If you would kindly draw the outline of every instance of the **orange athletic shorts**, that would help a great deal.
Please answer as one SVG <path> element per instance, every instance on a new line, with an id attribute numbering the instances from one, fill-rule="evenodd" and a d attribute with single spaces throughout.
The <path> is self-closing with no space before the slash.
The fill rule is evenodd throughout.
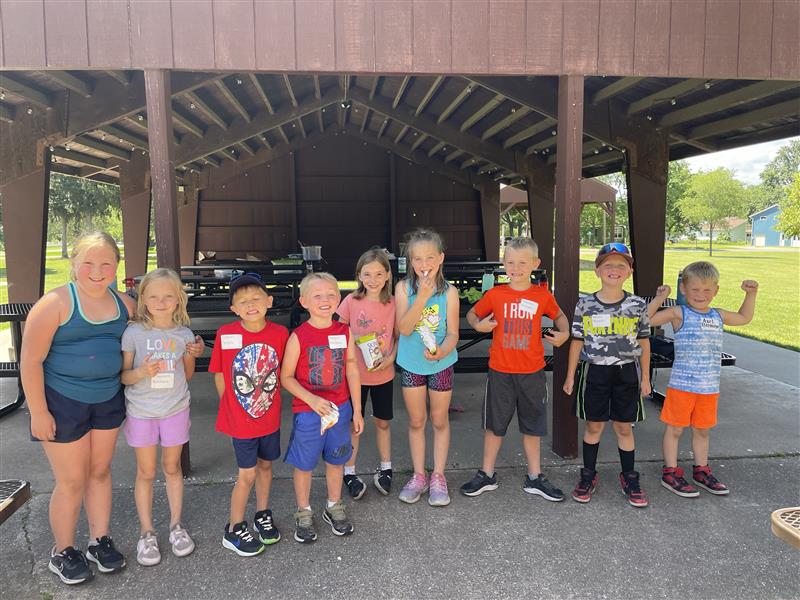
<path id="1" fill-rule="evenodd" d="M 677 427 L 686 427 L 690 425 L 698 429 L 707 429 L 715 426 L 717 422 L 717 406 L 719 394 L 700 394 L 667 387 L 666 394 L 660 418 L 664 423 Z"/>

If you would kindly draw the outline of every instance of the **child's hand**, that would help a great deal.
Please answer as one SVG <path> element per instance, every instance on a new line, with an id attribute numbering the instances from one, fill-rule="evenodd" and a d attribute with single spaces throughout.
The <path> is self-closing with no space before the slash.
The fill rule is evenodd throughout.
<path id="1" fill-rule="evenodd" d="M 479 320 L 475 325 L 474 329 L 479 332 L 484 333 L 488 333 L 492 331 L 497 326 L 497 322 L 494 318 L 493 312 L 491 313 L 484 318 Z"/>
<path id="2" fill-rule="evenodd" d="M 142 378 L 152 378 L 160 372 L 160 360 L 152 360 L 152 354 L 148 354 L 144 359 L 140 366 L 139 366 L 138 370 Z"/>
<path id="3" fill-rule="evenodd" d="M 437 348 L 436 354 L 431 354 L 427 347 L 424 351 L 424 356 L 426 360 L 433 362 L 439 361 L 442 356 L 441 350 Z"/>
<path id="4" fill-rule="evenodd" d="M 56 426 L 54 418 L 50 412 L 46 410 L 40 413 L 36 412 L 31 412 L 31 435 L 36 439 L 43 441 L 50 441 L 55 439 L 56 430 Z"/>
<path id="5" fill-rule="evenodd" d="M 392 365 L 395 361 L 393 357 L 384 357 L 378 361 L 375 366 L 372 370 L 372 372 L 378 372 L 384 370 Z"/>
<path id="6" fill-rule="evenodd" d="M 331 404 L 331 402 L 325 399 L 318 396 L 314 396 L 307 402 L 314 412 L 318 414 L 320 417 L 324 417 L 333 412 L 334 410 Z"/>
<path id="7" fill-rule="evenodd" d="M 420 298 L 426 301 L 433 296 L 436 288 L 432 272 L 426 271 L 427 275 L 424 274 L 418 278 L 418 289 L 417 293 Z"/>
<path id="8" fill-rule="evenodd" d="M 669 285 L 662 285 L 657 288 L 656 294 L 656 298 L 664 299 L 670 296 L 671 289 Z"/>
<path id="9" fill-rule="evenodd" d="M 643 379 L 640 384 L 641 394 L 643 396 L 649 397 L 652 393 L 652 387 L 650 381 Z"/>
<path id="10" fill-rule="evenodd" d="M 555 347 L 559 347 L 569 340 L 570 336 L 570 332 L 566 331 L 561 331 L 553 328 L 543 336 L 545 339 Z"/>
<path id="11" fill-rule="evenodd" d="M 574 387 L 574 377 L 567 377 L 563 385 L 562 389 L 564 393 L 568 395 L 572 395 Z"/>
<path id="12" fill-rule="evenodd" d="M 364 423 L 363 416 L 359 413 L 353 415 L 352 428 L 352 433 L 356 436 L 360 435 L 363 431 L 364 427 Z"/>
<path id="13" fill-rule="evenodd" d="M 741 289 L 747 294 L 752 293 L 756 293 L 759 285 L 757 281 L 753 280 L 744 280 L 741 285 Z"/>
<path id="14" fill-rule="evenodd" d="M 191 357 L 196 358 L 200 357 L 203 354 L 205 347 L 203 340 L 200 336 L 195 336 L 195 341 L 186 344 L 186 351 Z"/>

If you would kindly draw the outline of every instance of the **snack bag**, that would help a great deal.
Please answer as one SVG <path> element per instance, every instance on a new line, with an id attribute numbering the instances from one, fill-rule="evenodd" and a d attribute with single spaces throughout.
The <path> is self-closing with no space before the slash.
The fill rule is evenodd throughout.
<path id="1" fill-rule="evenodd" d="M 367 369 L 367 370 L 371 371 L 375 369 L 383 358 L 379 342 L 375 333 L 370 333 L 356 339 L 356 343 L 362 353 Z"/>
<path id="2" fill-rule="evenodd" d="M 430 354 L 436 354 L 438 347 L 435 334 L 440 324 L 439 305 L 434 305 L 425 308 L 422 313 L 420 320 L 417 324 L 416 329 L 420 336 L 424 345 Z"/>
<path id="3" fill-rule="evenodd" d="M 326 431 L 332 427 L 338 422 L 339 418 L 339 412 L 338 407 L 334 404 L 330 402 L 333 411 L 327 415 L 321 418 L 321 422 L 320 435 L 323 435 Z"/>

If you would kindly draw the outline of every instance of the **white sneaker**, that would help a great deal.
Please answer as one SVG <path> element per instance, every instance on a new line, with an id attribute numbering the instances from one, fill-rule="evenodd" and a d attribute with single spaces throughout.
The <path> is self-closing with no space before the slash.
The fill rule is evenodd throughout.
<path id="1" fill-rule="evenodd" d="M 161 560 L 161 555 L 159 550 L 157 537 L 153 531 L 147 531 L 139 538 L 137 545 L 137 562 L 143 566 L 153 566 L 158 564 Z"/>
<path id="2" fill-rule="evenodd" d="M 192 553 L 195 548 L 195 544 L 185 528 L 179 523 L 175 524 L 170 531 L 169 539 L 172 549 L 173 554 L 179 557 L 183 557 Z"/>

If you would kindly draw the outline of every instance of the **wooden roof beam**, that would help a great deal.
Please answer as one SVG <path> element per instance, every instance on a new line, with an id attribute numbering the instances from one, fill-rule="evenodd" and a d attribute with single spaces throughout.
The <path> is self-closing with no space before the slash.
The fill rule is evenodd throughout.
<path id="1" fill-rule="evenodd" d="M 104 169 L 108 168 L 108 164 L 106 160 L 94 156 L 60 147 L 55 147 L 52 152 L 52 155 L 60 159 L 68 160 L 74 162 Z"/>
<path id="2" fill-rule="evenodd" d="M 488 114 L 496 108 L 505 100 L 504 96 L 497 94 L 490 101 L 485 104 L 463 122 L 459 130 L 463 132 L 469 129 Z"/>
<path id="3" fill-rule="evenodd" d="M 380 139 L 383 134 L 388 126 L 389 122 L 389 118 L 388 117 L 384 117 L 384 119 L 381 124 L 377 133 L 377 139 Z"/>
<path id="4" fill-rule="evenodd" d="M 264 88 L 260 81 L 255 73 L 250 73 L 249 76 L 252 83 L 257 93 L 261 100 L 264 104 L 269 114 L 274 114 L 274 109 L 272 104 L 268 97 Z"/>
<path id="5" fill-rule="evenodd" d="M 704 80 L 691 79 L 687 79 L 660 90 L 631 103 L 627 108 L 626 115 L 633 115 L 665 102 L 669 102 L 673 99 L 677 99 L 682 96 L 697 90 L 711 83 Z"/>
<path id="6" fill-rule="evenodd" d="M 291 143 L 289 138 L 286 132 L 282 126 L 277 126 L 277 130 L 279 135 L 283 139 L 285 144 L 289 144 Z"/>
<path id="7" fill-rule="evenodd" d="M 39 72 L 54 80 L 67 89 L 87 98 L 91 97 L 93 93 L 93 86 L 66 71 L 41 71 Z"/>
<path id="8" fill-rule="evenodd" d="M 320 84 L 320 79 L 318 75 L 314 75 L 313 78 L 314 88 L 314 92 L 315 98 L 319 99 L 323 96 L 322 95 Z"/>
<path id="9" fill-rule="evenodd" d="M 249 122 L 253 119 L 251 116 L 224 80 L 221 79 L 216 81 L 217 88 L 226 100 L 242 117 L 245 121 Z M 241 79 L 236 80 L 241 82 Z"/>
<path id="10" fill-rule="evenodd" d="M 53 107 L 53 99 L 51 95 L 33 88 L 21 81 L 11 78 L 5 73 L 0 74 L 0 89 L 21 97 L 42 108 L 47 109 Z"/>
<path id="11" fill-rule="evenodd" d="M 193 122 L 187 115 L 183 114 L 181 110 L 176 103 L 173 102 L 172 111 L 172 115 L 173 121 L 180 124 L 192 134 L 200 138 L 204 137 L 205 130 Z"/>
<path id="12" fill-rule="evenodd" d="M 247 142 L 248 141 L 244 140 L 237 143 L 235 147 L 242 150 L 248 154 L 254 156 L 256 152 Z"/>
<path id="13" fill-rule="evenodd" d="M 296 122 L 300 131 L 301 135 L 304 139 L 308 137 L 308 135 L 303 124 L 302 119 L 303 118 L 297 118 Z"/>
<path id="14" fill-rule="evenodd" d="M 294 108 L 298 108 L 298 101 L 296 97 L 288 74 L 283 74 L 282 76 L 289 98 L 291 104 Z"/>
<path id="15" fill-rule="evenodd" d="M 195 91 L 185 93 L 185 98 L 190 102 L 189 106 L 190 110 L 197 110 L 219 127 L 226 131 L 228 127 L 228 124 L 220 114 L 203 100 Z"/>
<path id="16" fill-rule="evenodd" d="M 517 121 L 523 118 L 532 112 L 530 108 L 522 106 L 518 107 L 512 108 L 511 113 L 488 128 L 482 134 L 481 139 L 485 141 L 504 130 Z"/>
<path id="17" fill-rule="evenodd" d="M 227 148 L 219 152 L 218 154 L 229 160 L 234 161 L 234 162 L 238 160 L 239 156 L 234 147 L 230 147 L 232 148 Z"/>
<path id="18" fill-rule="evenodd" d="M 470 81 L 465 87 L 450 103 L 442 112 L 436 120 L 437 125 L 443 123 L 469 96 L 473 90 L 474 86 Z"/>
<path id="19" fill-rule="evenodd" d="M 16 110 L 12 106 L 0 103 L 0 120 L 5 122 L 10 123 L 14 122 L 16 115 Z"/>
<path id="20" fill-rule="evenodd" d="M 439 151 L 443 149 L 446 150 L 446 146 L 445 142 L 439 141 L 432 147 L 431 147 L 427 153 L 428 157 L 430 158 L 438 154 Z"/>
<path id="21" fill-rule="evenodd" d="M 100 130 L 104 132 L 115 139 L 119 140 L 119 143 L 127 143 L 139 149 L 148 149 L 148 139 L 137 136 L 119 128 L 111 125 L 107 125 Z"/>
<path id="22" fill-rule="evenodd" d="M 689 140 L 693 140 L 715 136 L 728 132 L 761 123 L 785 117 L 800 115 L 800 100 L 794 98 L 789 100 L 750 111 L 734 116 L 697 126 L 691 129 L 686 136 Z"/>
<path id="23" fill-rule="evenodd" d="M 408 131 L 409 127 L 405 125 L 403 126 L 402 126 L 401 130 L 395 138 L 394 141 L 395 144 L 399 144 Z"/>
<path id="24" fill-rule="evenodd" d="M 84 146 L 110 155 L 127 162 L 131 160 L 131 152 L 117 147 L 113 145 L 97 139 L 85 135 L 74 138 L 74 142 Z"/>
<path id="25" fill-rule="evenodd" d="M 320 133 L 324 133 L 325 129 L 324 119 L 322 109 L 316 112 L 316 114 L 317 122 Z"/>
<path id="26" fill-rule="evenodd" d="M 404 96 L 407 90 L 409 84 L 411 80 L 411 76 L 405 76 L 401 82 L 398 90 L 392 103 L 393 108 L 397 108 L 397 106 L 401 103 Z"/>
<path id="27" fill-rule="evenodd" d="M 202 160 L 211 165 L 215 167 L 221 167 L 222 161 L 212 154 L 208 154 L 210 155 L 203 157 L 198 160 Z M 188 164 L 194 164 L 193 162 Z"/>
<path id="28" fill-rule="evenodd" d="M 591 98 L 590 103 L 594 105 L 611 98 L 636 85 L 644 78 L 642 77 L 623 77 L 599 90 Z"/>
<path id="29" fill-rule="evenodd" d="M 448 164 L 460 156 L 464 154 L 463 150 L 457 149 L 445 156 L 444 164 Z"/>
<path id="30" fill-rule="evenodd" d="M 349 117 L 349 108 L 341 104 L 338 107 L 338 111 L 339 127 L 343 129 L 346 125 Z"/>
<path id="31" fill-rule="evenodd" d="M 129 85 L 131 80 L 129 75 L 126 71 L 122 70 L 106 70 L 105 73 L 114 79 L 121 84 L 125 86 Z"/>
<path id="32" fill-rule="evenodd" d="M 705 152 L 715 152 L 719 150 L 716 146 L 708 143 L 689 139 L 685 136 L 672 130 L 669 134 L 670 139 L 680 143 L 684 143 L 704 151 Z"/>
<path id="33" fill-rule="evenodd" d="M 380 86 L 382 79 L 381 75 L 376 75 L 373 79 L 372 86 L 371 84 L 369 95 L 369 99 L 372 100 L 376 95 Z"/>
<path id="34" fill-rule="evenodd" d="M 360 128 L 360 133 L 363 133 L 367 127 L 369 122 L 370 114 L 370 109 L 369 107 L 365 107 L 364 114 Z"/>
<path id="35" fill-rule="evenodd" d="M 429 136 L 424 133 L 418 135 L 417 139 L 411 144 L 411 148 L 412 152 L 417 150 L 421 144 L 427 140 Z M 417 135 L 417 132 L 414 133 Z"/>
<path id="36" fill-rule="evenodd" d="M 437 91 L 444 81 L 446 77 L 442 76 L 437 76 L 423 97 L 416 109 L 414 114 L 418 116 L 422 113 L 430 102 Z"/>
<path id="37" fill-rule="evenodd" d="M 258 135 L 254 138 L 266 148 L 268 149 L 272 149 L 273 147 L 271 143 L 269 141 L 265 133 L 263 133 Z"/>

